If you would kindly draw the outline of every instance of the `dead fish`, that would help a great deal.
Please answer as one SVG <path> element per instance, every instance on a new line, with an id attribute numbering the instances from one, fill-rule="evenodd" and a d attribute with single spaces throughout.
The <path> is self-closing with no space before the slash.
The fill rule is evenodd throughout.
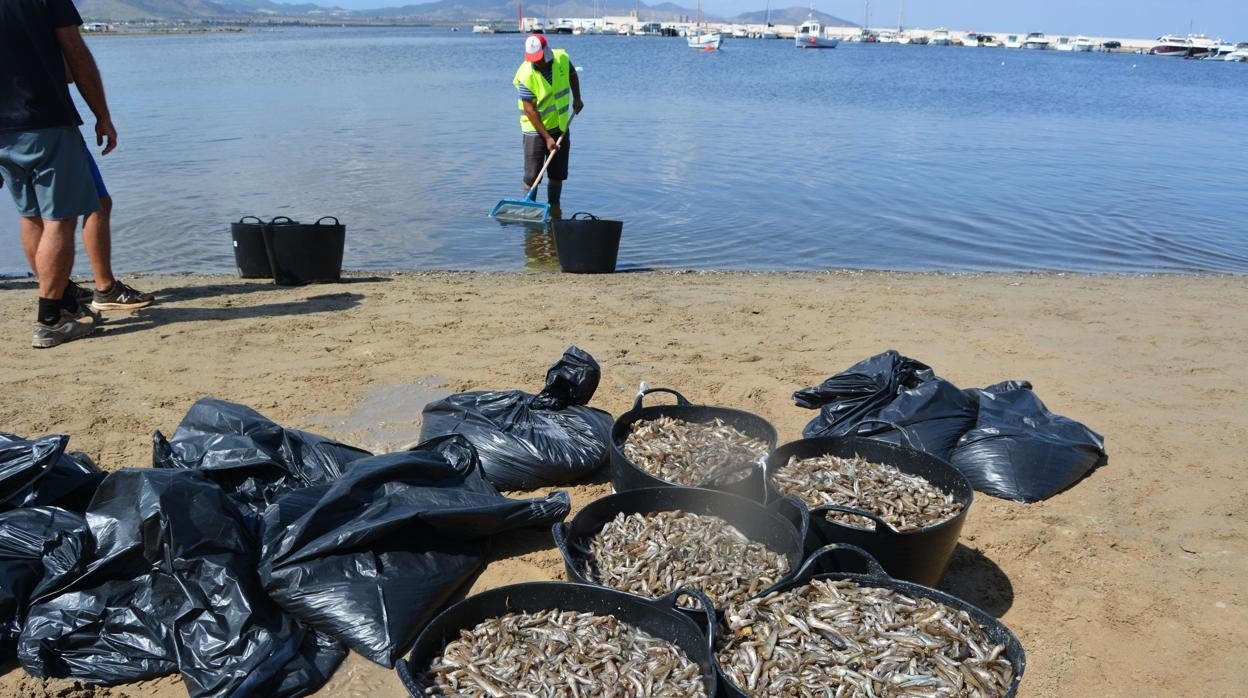
<path id="1" fill-rule="evenodd" d="M 610 696 L 654 696 L 663 698 L 708 697 L 701 670 L 679 647 L 622 622 L 612 615 L 560 610 L 549 610 L 533 613 L 512 613 L 483 621 L 470 630 L 461 630 L 459 638 L 447 644 L 425 673 L 426 696 L 464 696 L 468 698 L 538 697 L 596 698 Z"/>
<path id="2" fill-rule="evenodd" d="M 623 451 L 628 460 L 650 475 L 669 483 L 690 486 L 702 485 L 714 471 L 730 466 L 749 464 L 761 464 L 769 450 L 768 444 L 747 435 L 718 419 L 705 423 L 694 423 L 666 416 L 661 416 L 652 420 L 640 420 L 633 423 L 623 446 Z M 747 478 L 749 469 L 721 478 L 716 484 L 729 484 Z"/>
<path id="3" fill-rule="evenodd" d="M 918 530 L 955 517 L 964 507 L 954 497 L 921 477 L 904 473 L 892 466 L 868 461 L 858 456 L 851 459 L 828 455 L 805 459 L 791 458 L 787 464 L 772 474 L 772 480 L 777 490 L 784 494 L 798 497 L 811 507 L 834 505 L 862 510 L 878 516 L 898 531 Z M 839 512 L 826 512 L 827 520 L 872 531 L 876 525 L 871 519 Z"/>

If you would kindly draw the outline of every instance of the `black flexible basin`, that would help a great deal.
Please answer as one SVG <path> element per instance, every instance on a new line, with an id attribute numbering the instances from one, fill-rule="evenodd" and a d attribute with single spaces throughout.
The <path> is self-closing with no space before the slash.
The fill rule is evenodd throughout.
<path id="1" fill-rule="evenodd" d="M 795 498 L 779 498 L 769 507 L 755 501 L 725 492 L 687 487 L 660 487 L 625 491 L 598 499 L 583 507 L 569 523 L 559 522 L 552 526 L 552 535 L 563 556 L 569 578 L 577 582 L 601 585 L 586 573 L 591 538 L 620 513 L 629 514 L 679 510 L 691 514 L 715 516 L 725 520 L 752 541 L 761 543 L 773 551 L 783 554 L 789 562 L 789 568 L 782 580 L 796 573 L 804 559 L 808 517 L 804 505 Z"/>
<path id="2" fill-rule="evenodd" d="M 827 505 L 810 507 L 810 537 L 806 546 L 812 550 L 831 543 L 846 543 L 862 547 L 875 558 L 892 577 L 930 586 L 937 585 L 948 566 L 973 499 L 973 491 L 965 476 L 939 458 L 911 448 L 860 437 L 820 437 L 787 443 L 773 451 L 767 459 L 767 484 L 769 497 L 780 497 L 773 484 L 774 472 L 787 464 L 791 456 L 804 459 L 827 455 L 848 458 L 860 456 L 868 461 L 890 465 L 907 474 L 920 476 L 962 504 L 962 510 L 953 518 L 916 530 L 899 532 L 876 515 L 857 509 Z M 827 520 L 826 513 L 830 511 L 846 512 L 871 519 L 876 523 L 874 532 Z"/>
<path id="3" fill-rule="evenodd" d="M 639 392 L 632 409 L 619 417 L 613 425 L 610 458 L 611 482 L 617 492 L 650 487 L 680 487 L 685 486 L 662 480 L 647 473 L 628 459 L 623 452 L 623 446 L 635 422 L 665 416 L 693 423 L 708 423 L 718 419 L 747 435 L 765 442 L 770 450 L 775 448 L 778 438 L 775 428 L 766 420 L 759 416 L 739 409 L 693 404 L 677 391 L 666 388 L 649 388 Z M 759 463 L 742 462 L 720 469 L 698 487 L 729 492 L 760 501 L 766 498 L 763 470 Z M 667 393 L 676 397 L 677 403 L 673 405 L 642 406 L 645 396 L 655 392 Z M 742 471 L 749 471 L 749 475 L 742 480 L 730 479 Z"/>
<path id="4" fill-rule="evenodd" d="M 1025 651 L 1015 635 L 996 618 L 969 603 L 933 588 L 890 577 L 871 555 L 857 546 L 833 544 L 822 548 L 814 553 L 792 579 L 781 583 L 764 592 L 760 596 L 792 589 L 808 584 L 812 579 L 829 580 L 851 580 L 862 586 L 884 588 L 900 592 L 912 598 L 924 598 L 967 613 L 983 629 L 993 645 L 1004 645 L 1004 655 L 1013 668 L 1014 676 L 1004 698 L 1015 696 L 1026 667 Z M 815 573 L 819 566 L 827 558 L 844 559 L 846 553 L 862 560 L 868 572 L 839 572 Z M 719 675 L 720 695 L 734 698 L 750 698 L 750 695 L 733 682 L 723 670 L 716 656 L 715 663 Z M 819 694 L 822 687 L 808 686 L 813 693 Z"/>
<path id="5" fill-rule="evenodd" d="M 712 655 L 712 642 L 715 619 L 708 600 L 701 593 L 681 590 L 657 600 L 651 600 L 597 586 L 559 582 L 534 582 L 496 588 L 464 599 L 439 614 L 421 633 L 408 657 L 396 662 L 396 671 L 411 697 L 424 698 L 426 685 L 424 675 L 427 668 L 449 642 L 459 639 L 460 630 L 467 630 L 488 619 L 514 612 L 537 612 L 552 609 L 610 615 L 653 636 L 673 643 L 701 668 L 708 696 L 717 696 L 717 676 Z M 697 597 L 702 608 L 705 624 L 702 628 L 683 612 L 676 609 L 676 600 L 685 594 Z"/>

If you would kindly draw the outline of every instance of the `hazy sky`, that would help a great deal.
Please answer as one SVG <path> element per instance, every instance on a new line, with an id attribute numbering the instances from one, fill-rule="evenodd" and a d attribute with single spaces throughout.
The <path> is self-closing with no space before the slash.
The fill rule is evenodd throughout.
<path id="1" fill-rule="evenodd" d="M 1151 38 L 1167 33 L 1188 33 L 1190 25 L 1196 32 L 1233 41 L 1248 41 L 1248 0 L 905 0 L 905 25 L 930 28 L 943 26 L 953 29 L 1024 32 L 1039 31 L 1056 34 L 1075 34 Z M 726 17 L 765 8 L 767 0 L 702 0 L 703 11 Z M 814 0 L 815 9 L 859 23 L 864 19 L 865 2 L 858 0 Z M 899 0 L 873 0 L 871 4 L 871 26 L 892 26 L 898 21 Z M 311 0 L 320 4 L 360 9 L 417 3 L 421 0 Z M 774 8 L 809 5 L 810 0 L 771 0 Z M 633 6 L 632 0 L 604 0 L 606 6 L 623 11 Z M 678 4 L 694 8 L 697 0 L 672 0 Z M 532 6 L 545 7 L 543 0 L 532 0 Z"/>

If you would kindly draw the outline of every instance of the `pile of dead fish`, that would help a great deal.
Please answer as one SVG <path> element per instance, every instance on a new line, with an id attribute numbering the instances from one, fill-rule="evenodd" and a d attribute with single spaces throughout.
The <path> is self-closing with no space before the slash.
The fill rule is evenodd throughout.
<path id="1" fill-rule="evenodd" d="M 634 423 L 623 447 L 624 455 L 635 465 L 650 475 L 666 482 L 689 486 L 702 485 L 717 470 L 746 463 L 759 462 L 768 454 L 769 444 L 751 437 L 718 419 L 705 423 L 694 423 L 666 416 L 661 416 L 653 420 L 640 420 Z M 748 477 L 748 470 L 733 475 L 724 477 L 720 482 L 729 483 Z"/>
<path id="2" fill-rule="evenodd" d="M 788 572 L 789 564 L 785 556 L 749 539 L 737 529 L 721 518 L 678 511 L 663 511 L 645 514 L 619 514 L 591 539 L 588 577 L 602 584 L 619 590 L 650 597 L 663 596 L 683 586 L 701 590 L 717 605 L 745 601 L 777 583 Z"/>
<path id="3" fill-rule="evenodd" d="M 815 580 L 805 585 L 750 601 L 726 610 L 717 656 L 722 669 L 733 682 L 753 696 L 797 696 L 816 686 L 828 696 L 1004 696 L 1014 675 L 1003 645 L 993 645 L 981 627 L 966 613 L 923 598 L 912 598 L 890 589 L 860 586 L 849 580 Z"/>
<path id="4" fill-rule="evenodd" d="M 514 613 L 487 620 L 469 630 L 461 631 L 460 638 L 447 644 L 442 654 L 432 662 L 426 675 L 426 695 L 500 698 L 506 696 L 609 696 L 624 695 L 681 698 L 707 695 L 700 668 L 671 642 L 656 638 L 609 615 L 547 609 L 536 613 Z"/>
<path id="5" fill-rule="evenodd" d="M 962 503 L 921 477 L 904 473 L 892 466 L 868 461 L 860 457 L 849 459 L 829 455 L 806 459 L 790 458 L 789 462 L 772 475 L 775 488 L 783 494 L 799 497 L 809 506 L 834 505 L 863 510 L 878 516 L 898 531 L 917 530 L 955 517 L 963 508 Z M 826 512 L 829 520 L 857 528 L 874 529 L 874 523 L 868 519 L 838 512 Z"/>

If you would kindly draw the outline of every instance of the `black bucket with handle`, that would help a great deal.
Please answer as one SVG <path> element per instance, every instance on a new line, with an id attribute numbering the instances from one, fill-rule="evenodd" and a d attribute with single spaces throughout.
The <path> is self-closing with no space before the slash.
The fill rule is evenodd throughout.
<path id="1" fill-rule="evenodd" d="M 275 281 L 277 285 L 297 285 L 340 281 L 345 241 L 345 227 L 334 217 L 326 215 L 313 224 L 279 223 L 277 218 L 264 228 L 264 242 Z"/>
<path id="2" fill-rule="evenodd" d="M 764 442 L 769 450 L 775 448 L 778 438 L 777 431 L 768 421 L 757 415 L 739 409 L 693 404 L 676 390 L 665 388 L 645 388 L 637 395 L 633 408 L 618 418 L 613 425 L 610 455 L 610 473 L 612 484 L 617 492 L 649 487 L 673 487 L 688 486 L 665 481 L 649 474 L 628 459 L 623 448 L 634 423 L 664 416 L 692 423 L 708 423 L 718 419 L 748 436 Z M 766 499 L 762 462 L 744 462 L 737 464 L 730 464 L 711 474 L 698 487 L 728 492 L 759 501 Z M 674 405 L 643 406 L 645 396 L 657 392 L 674 395 L 678 403 Z M 749 473 L 744 477 L 739 477 L 742 472 Z"/>
<path id="3" fill-rule="evenodd" d="M 801 460 L 827 455 L 851 459 L 855 457 L 894 467 L 903 473 L 920 477 L 954 498 L 963 507 L 954 517 L 916 530 L 898 531 L 875 514 L 855 508 L 827 505 L 809 507 L 811 520 L 808 547 L 812 549 L 832 543 L 851 544 L 866 549 L 893 577 L 931 586 L 938 584 L 952 557 L 973 498 L 973 490 L 963 474 L 939 458 L 912 448 L 861 437 L 819 437 L 790 442 L 774 450 L 767 458 L 766 472 L 769 497 L 781 497 L 774 484 L 775 473 L 788 465 L 791 456 Z M 847 513 L 871 519 L 875 530 L 868 530 L 829 520 L 827 512 Z"/>
<path id="4" fill-rule="evenodd" d="M 265 279 L 272 278 L 273 274 L 264 242 L 263 231 L 266 224 L 257 216 L 244 216 L 236 223 L 231 223 L 231 232 L 234 255 L 239 276 L 245 279 Z"/>
<path id="5" fill-rule="evenodd" d="M 923 598 L 966 613 L 970 619 L 980 626 L 993 646 L 1003 646 L 1001 656 L 1005 657 L 1013 669 L 1013 677 L 1002 698 L 1011 698 L 1016 695 L 1026 667 L 1025 651 L 1018 639 L 1001 621 L 975 606 L 953 596 L 932 588 L 911 582 L 892 578 L 869 553 L 856 546 L 845 544 L 832 544 L 824 547 L 815 552 L 792 578 L 761 593 L 758 598 L 808 585 L 812 580 L 849 580 L 861 586 L 888 589 L 914 599 Z M 721 695 L 733 698 L 749 698 L 749 694 L 732 680 L 715 657 Z M 816 695 L 827 694 L 827 686 L 805 685 L 802 687 Z M 846 561 L 856 560 L 865 571 L 845 571 Z M 832 571 L 818 571 L 832 566 Z M 873 652 L 884 648 L 872 648 Z"/>
<path id="6" fill-rule="evenodd" d="M 421 633 L 408 657 L 396 662 L 396 670 L 404 686 L 413 698 L 423 698 L 429 685 L 426 676 L 427 669 L 449 643 L 460 638 L 460 631 L 469 630 L 489 619 L 512 613 L 557 610 L 609 615 L 654 637 L 674 644 L 699 668 L 707 696 L 717 696 L 718 686 L 712 651 L 715 616 L 706 597 L 695 591 L 680 590 L 655 601 L 598 586 L 560 582 L 531 582 L 496 588 L 469 597 L 451 606 L 432 620 Z M 699 606 L 704 609 L 702 628 L 677 607 L 677 599 L 687 595 L 697 598 Z"/>
<path id="7" fill-rule="evenodd" d="M 784 556 L 788 562 L 788 569 L 778 581 L 783 581 L 797 572 L 805 557 L 808 519 L 805 506 L 795 498 L 780 498 L 769 506 L 730 493 L 687 487 L 661 487 L 630 490 L 600 498 L 583 507 L 570 522 L 558 522 L 552 526 L 552 535 L 563 556 L 567 573 L 573 581 L 602 586 L 591 570 L 592 554 L 590 550 L 592 539 L 619 514 L 629 515 L 673 511 L 720 518 L 737 529 L 748 539 Z"/>
<path id="8" fill-rule="evenodd" d="M 577 212 L 570 219 L 553 221 L 555 243 L 561 270 L 570 273 L 614 273 L 616 265 L 623 222 L 603 219 L 586 212 Z"/>

